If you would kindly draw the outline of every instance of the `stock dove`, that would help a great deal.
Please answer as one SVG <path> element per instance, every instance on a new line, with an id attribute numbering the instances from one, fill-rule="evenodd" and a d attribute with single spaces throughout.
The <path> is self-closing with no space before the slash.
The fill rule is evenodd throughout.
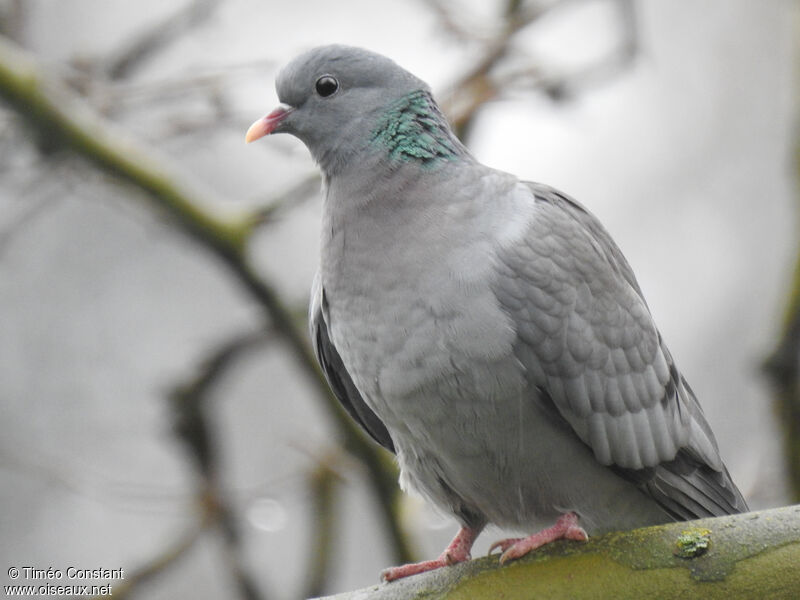
<path id="1" fill-rule="evenodd" d="M 305 143 L 323 172 L 326 191 L 322 219 L 320 267 L 313 285 L 310 309 L 311 334 L 317 357 L 335 394 L 353 418 L 380 444 L 397 455 L 401 487 L 414 489 L 459 520 L 461 529 L 438 559 L 384 570 L 384 579 L 391 580 L 470 559 L 472 544 L 487 523 L 525 532 L 554 523 L 534 535 L 497 541 L 503 563 L 559 538 L 586 540 L 586 534 L 745 511 L 748 507 L 722 462 L 714 437 L 698 403 L 657 330 L 631 268 L 603 226 L 586 208 L 560 191 L 481 165 L 455 136 L 425 83 L 387 58 L 359 48 L 335 45 L 312 49 L 289 63 L 276 78 L 280 106 L 249 128 L 247 142 L 274 133 L 290 133 Z"/>

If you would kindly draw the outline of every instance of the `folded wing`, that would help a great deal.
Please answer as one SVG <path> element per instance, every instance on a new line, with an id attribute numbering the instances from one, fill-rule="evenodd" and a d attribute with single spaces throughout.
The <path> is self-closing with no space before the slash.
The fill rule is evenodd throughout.
<path id="1" fill-rule="evenodd" d="M 525 240 L 498 249 L 495 293 L 502 306 L 512 317 L 517 328 L 516 356 L 524 366 L 530 383 L 538 390 L 537 399 L 543 410 L 568 424 L 578 437 L 591 448 L 597 461 L 637 484 L 677 519 L 741 512 L 748 508 L 723 465 L 714 438 L 694 394 L 678 370 L 653 321 L 630 267 L 600 222 L 577 202 L 544 185 L 529 184 L 536 206 Z"/>
<path id="2" fill-rule="evenodd" d="M 319 363 L 334 394 L 352 418 L 380 445 L 394 453 L 395 449 L 391 437 L 382 421 L 366 404 L 347 371 L 330 337 L 325 315 L 325 300 L 325 292 L 317 275 L 312 288 L 312 297 L 309 310 L 309 324 L 312 342 Z"/>

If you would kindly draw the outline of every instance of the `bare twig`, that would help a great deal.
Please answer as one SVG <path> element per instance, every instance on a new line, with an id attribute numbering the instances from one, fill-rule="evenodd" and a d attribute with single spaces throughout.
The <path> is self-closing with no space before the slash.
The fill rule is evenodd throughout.
<path id="1" fill-rule="evenodd" d="M 785 453 L 788 469 L 789 486 L 794 500 L 800 502 L 800 373 L 798 369 L 798 357 L 800 357 L 800 309 L 796 306 L 792 306 L 792 313 L 787 320 L 782 337 L 773 353 L 764 364 L 765 372 L 773 386 L 776 407 L 783 430 Z M 798 278 L 800 274 L 800 260 L 798 260 L 798 272 L 795 277 L 793 294 L 797 294 Z"/>
<path id="2" fill-rule="evenodd" d="M 454 7 L 452 0 L 424 0 L 424 4 L 435 14 L 443 31 L 451 36 L 457 41 L 463 43 L 469 43 L 477 41 L 488 41 L 485 36 L 485 32 L 477 30 L 474 22 L 470 23 L 465 15 L 467 7 L 462 6 Z"/>
<path id="3" fill-rule="evenodd" d="M 525 8 L 522 2 L 509 0 L 504 14 L 502 27 L 497 35 L 487 43 L 482 56 L 473 67 L 452 84 L 444 96 L 447 100 L 443 108 L 456 132 L 462 140 L 468 136 L 470 128 L 479 108 L 499 95 L 500 89 L 495 83 L 492 76 L 495 68 L 509 53 L 512 40 L 518 33 L 537 20 L 553 8 L 566 0 L 544 7 Z"/>
<path id="4" fill-rule="evenodd" d="M 613 0 L 616 5 L 621 30 L 620 39 L 616 47 L 608 55 L 599 57 L 596 61 L 572 72 L 545 76 L 535 69 L 533 81 L 528 81 L 524 72 L 519 74 L 519 82 L 530 89 L 537 88 L 542 90 L 555 100 L 559 100 L 576 95 L 579 91 L 607 82 L 627 69 L 638 55 L 639 45 L 635 0 Z M 506 76 L 507 85 L 512 86 L 516 74 L 512 73 Z"/>
<path id="5" fill-rule="evenodd" d="M 125 599 L 130 597 L 138 591 L 146 584 L 176 565 L 181 560 L 185 558 L 198 541 L 202 533 L 207 526 L 207 515 L 204 514 L 202 518 L 187 531 L 181 534 L 154 558 L 135 570 L 125 572 L 125 579 L 113 585 L 112 591 L 115 599 Z M 94 596 L 92 600 L 107 600 L 108 595 Z"/>
<path id="6" fill-rule="evenodd" d="M 333 556 L 333 546 L 335 539 L 337 485 L 339 481 L 339 476 L 335 468 L 331 466 L 330 461 L 335 461 L 337 458 L 335 453 L 322 459 L 314 470 L 310 473 L 308 480 L 312 501 L 312 509 L 311 513 L 312 531 L 311 555 L 308 564 L 304 597 L 309 598 L 318 596 L 325 592 L 328 579 L 330 575 L 331 560 Z"/>
<path id="7" fill-rule="evenodd" d="M 128 77 L 135 69 L 139 68 L 148 60 L 167 46 L 180 39 L 180 35 L 203 23 L 211 16 L 221 0 L 194 0 L 185 7 L 162 22 L 141 34 L 132 40 L 117 52 L 116 56 L 109 60 L 105 70 L 110 79 L 120 79 Z"/>
<path id="8" fill-rule="evenodd" d="M 243 600 L 261 600 L 265 597 L 256 584 L 246 565 L 243 555 L 240 535 L 234 511 L 229 506 L 219 488 L 208 490 L 213 497 L 216 505 L 217 518 L 216 525 L 223 541 L 223 555 L 224 561 L 232 577 L 239 594 Z"/>
<path id="9" fill-rule="evenodd" d="M 173 413 L 173 425 L 176 434 L 185 445 L 201 474 L 212 481 L 217 479 L 215 450 L 216 446 L 210 426 L 207 407 L 211 390 L 237 358 L 244 352 L 269 339 L 267 330 L 238 336 L 223 344 L 207 358 L 196 376 L 190 381 L 175 387 L 168 396 Z"/>
<path id="10" fill-rule="evenodd" d="M 262 596 L 243 562 L 237 522 L 221 483 L 218 471 L 217 445 L 214 439 L 213 420 L 210 416 L 208 408 L 213 388 L 242 353 L 269 339 L 267 330 L 238 336 L 223 344 L 208 357 L 197 375 L 190 381 L 175 388 L 169 396 L 174 416 L 174 432 L 184 444 L 202 481 L 198 494 L 202 505 L 206 506 L 216 528 L 220 532 L 223 542 L 223 556 L 241 597 L 245 600 L 260 600 Z"/>
<path id="11" fill-rule="evenodd" d="M 772 353 L 764 363 L 764 370 L 773 387 L 775 403 L 783 429 L 785 454 L 788 468 L 788 475 L 790 490 L 795 501 L 800 501 L 800 253 L 797 253 L 781 337 Z M 795 178 L 800 181 L 800 142 L 795 150 Z"/>
<path id="12" fill-rule="evenodd" d="M 525 67 L 503 72 L 499 68 L 512 52 L 512 43 L 517 35 L 547 14 L 575 0 L 562 0 L 541 5 L 527 6 L 523 1 L 509 0 L 503 17 L 504 21 L 496 36 L 485 44 L 483 55 L 474 66 L 454 82 L 442 95 L 445 99 L 443 109 L 460 138 L 467 139 L 475 118 L 480 110 L 487 102 L 501 98 L 511 89 L 542 90 L 556 100 L 582 87 L 606 80 L 626 67 L 635 55 L 637 48 L 637 35 L 634 0 L 612 0 L 617 7 L 622 28 L 622 40 L 612 54 L 599 60 L 594 64 L 569 74 L 548 74 L 546 69 L 530 60 Z M 436 9 L 441 10 L 438 0 L 432 3 Z"/>
<path id="13" fill-rule="evenodd" d="M 774 389 L 774 402 L 783 430 L 784 453 L 788 470 L 788 480 L 791 493 L 795 501 L 800 502 L 800 249 L 798 249 L 790 281 L 783 320 L 782 331 L 773 351 L 764 364 L 765 372 Z M 800 111 L 795 106 L 794 123 L 794 152 L 792 168 L 795 185 L 795 190 L 800 182 Z M 795 75 L 800 73 L 797 69 L 800 64 L 800 46 L 797 35 L 800 30 L 800 6 L 795 2 L 793 11 L 795 36 L 794 41 Z M 800 87 L 795 83 L 795 100 L 800 96 Z"/>
<path id="14" fill-rule="evenodd" d="M 18 43 L 22 43 L 23 32 L 26 19 L 26 6 L 24 0 L 7 0 L 4 4 L 0 6 L 0 33 Z"/>

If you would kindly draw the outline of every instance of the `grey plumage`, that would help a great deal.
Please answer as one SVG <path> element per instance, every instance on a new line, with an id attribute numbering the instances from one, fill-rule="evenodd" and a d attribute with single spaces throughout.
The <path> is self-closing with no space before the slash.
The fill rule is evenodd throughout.
<path id="1" fill-rule="evenodd" d="M 304 141 L 323 170 L 327 190 L 323 214 L 321 266 L 312 291 L 310 322 L 315 351 L 335 394 L 351 414 L 377 442 L 398 455 L 402 485 L 415 488 L 477 533 L 487 522 L 527 530 L 574 511 L 589 532 L 743 511 L 748 508 L 721 461 L 713 434 L 692 391 L 677 368 L 654 323 L 631 269 L 604 227 L 582 205 L 548 186 L 526 182 L 479 164 L 453 135 L 425 84 L 382 56 L 341 45 L 312 50 L 291 63 L 279 76 L 277 89 L 284 107 L 253 128 L 248 138 L 285 130 Z"/>

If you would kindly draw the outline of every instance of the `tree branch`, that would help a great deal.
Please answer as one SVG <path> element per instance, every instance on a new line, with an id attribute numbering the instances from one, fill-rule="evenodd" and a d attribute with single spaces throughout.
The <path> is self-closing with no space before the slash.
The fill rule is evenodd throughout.
<path id="1" fill-rule="evenodd" d="M 783 431 L 784 451 L 788 469 L 788 482 L 793 500 L 800 500 L 800 370 L 797 365 L 800 355 L 800 256 L 797 256 L 789 309 L 782 336 L 775 349 L 764 364 L 764 370 L 772 385 L 775 405 Z"/>
<path id="2" fill-rule="evenodd" d="M 784 453 L 788 469 L 788 483 L 794 501 L 800 501 L 800 254 L 799 250 L 795 257 L 794 271 L 791 277 L 780 339 L 777 342 L 770 356 L 764 362 L 764 371 L 774 390 L 774 401 L 779 421 L 783 430 Z M 792 171 L 796 189 L 800 178 L 800 112 L 796 107 L 794 128 L 795 132 Z M 800 9 L 796 3 L 794 11 L 794 29 L 796 33 L 800 30 Z M 800 65 L 800 45 L 795 41 L 794 53 L 796 65 Z M 800 87 L 795 86 L 795 98 L 800 98 Z M 795 74 L 800 73 L 795 66 Z"/>
<path id="3" fill-rule="evenodd" d="M 623 36 L 614 52 L 573 73 L 561 74 L 549 73 L 539 64 L 527 59 L 527 66 L 500 73 L 500 67 L 515 51 L 513 43 L 518 34 L 549 13 L 571 4 L 575 0 L 562 0 L 530 6 L 518 0 L 508 0 L 499 29 L 493 37 L 487 40 L 478 39 L 484 47 L 483 52 L 472 67 L 453 83 L 443 95 L 443 110 L 461 139 L 466 139 L 481 108 L 488 102 L 500 98 L 511 88 L 543 91 L 556 100 L 590 84 L 607 80 L 628 65 L 636 54 L 638 45 L 635 6 L 632 0 L 609 0 L 616 5 Z M 451 11 L 439 0 L 429 0 L 428 4 L 437 15 L 446 30 L 457 32 L 460 40 L 465 42 L 464 29 L 457 22 Z"/>
<path id="4" fill-rule="evenodd" d="M 756 598 L 796 600 L 800 595 L 800 504 L 771 510 L 686 522 L 678 522 L 624 532 L 615 532 L 580 543 L 566 541 L 556 542 L 506 566 L 499 567 L 497 554 L 391 583 L 328 597 L 320 600 L 454 600 L 458 599 L 487 600 L 501 598 L 508 600 L 530 600 L 536 598 L 580 600 L 603 598 L 629 598 L 750 600 Z"/>
<path id="5" fill-rule="evenodd" d="M 209 409 L 210 395 L 215 385 L 224 375 L 239 356 L 259 343 L 267 340 L 267 331 L 259 331 L 236 337 L 220 346 L 204 363 L 198 374 L 186 383 L 175 387 L 169 395 L 173 416 L 173 429 L 176 435 L 184 444 L 199 476 L 200 484 L 197 494 L 199 502 L 222 539 L 224 562 L 242 599 L 247 600 L 261 600 L 264 596 L 258 589 L 242 558 L 241 545 L 238 524 L 222 485 L 218 470 L 219 460 L 213 424 Z"/>
<path id="6" fill-rule="evenodd" d="M 339 482 L 340 477 L 331 464 L 336 458 L 335 454 L 322 457 L 318 464 L 308 476 L 308 484 L 312 501 L 310 518 L 311 522 L 312 537 L 305 580 L 305 596 L 317 595 L 325 591 L 331 571 L 336 535 L 336 508 Z"/>
<path id="7" fill-rule="evenodd" d="M 199 522 L 182 534 L 157 555 L 145 564 L 125 574 L 125 579 L 113 586 L 113 597 L 117 600 L 130 598 L 139 590 L 142 585 L 146 584 L 168 569 L 173 567 L 188 555 L 190 550 L 196 545 L 207 525 L 207 515 L 203 515 Z M 92 600 L 108 599 L 108 595 L 94 596 Z"/>
<path id="8" fill-rule="evenodd" d="M 220 4 L 220 0 L 194 0 L 186 6 L 160 23 L 128 42 L 108 63 L 106 71 L 111 79 L 121 79 L 127 77 L 154 55 L 165 47 L 179 39 L 181 34 L 200 24 L 209 18 Z"/>

